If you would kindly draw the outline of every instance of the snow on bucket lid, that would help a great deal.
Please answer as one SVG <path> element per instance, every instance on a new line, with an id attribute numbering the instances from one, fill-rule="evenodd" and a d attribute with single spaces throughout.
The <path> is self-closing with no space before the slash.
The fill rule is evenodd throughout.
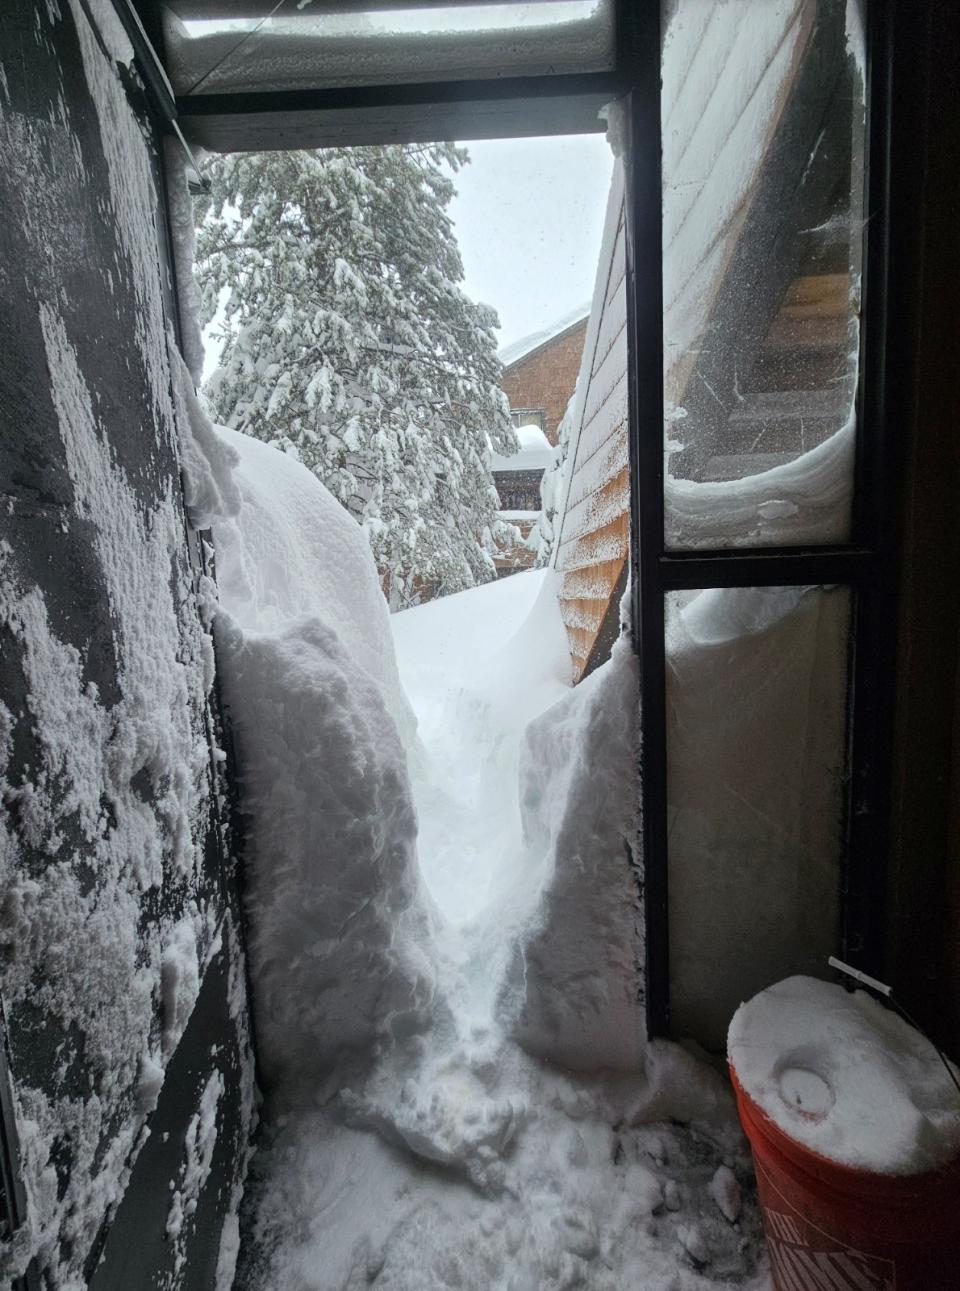
<path id="1" fill-rule="evenodd" d="M 877 1173 L 915 1174 L 941 1167 L 960 1154 L 960 1098 L 935 1048 L 919 1032 L 863 991 L 848 993 L 844 987 L 797 975 L 764 990 L 736 1011 L 728 1032 L 728 1056 L 744 1091 L 790 1138 L 840 1164 Z"/>

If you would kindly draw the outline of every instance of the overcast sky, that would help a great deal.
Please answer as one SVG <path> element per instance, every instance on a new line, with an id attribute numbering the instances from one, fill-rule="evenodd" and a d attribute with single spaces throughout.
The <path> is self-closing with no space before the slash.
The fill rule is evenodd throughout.
<path id="1" fill-rule="evenodd" d="M 467 145 L 472 161 L 453 177 L 458 193 L 450 207 L 465 267 L 464 289 L 472 299 L 483 301 L 497 309 L 501 323 L 497 344 L 502 347 L 549 326 L 591 300 L 612 167 L 612 154 L 603 134 L 474 142 Z M 205 330 L 204 380 L 216 367 L 221 346 L 210 334 L 221 326 L 219 316 Z"/>
<path id="2" fill-rule="evenodd" d="M 499 345 L 503 346 L 544 328 L 591 299 L 612 167 L 612 154 L 602 133 L 595 135 L 472 142 L 467 145 L 472 161 L 454 177 L 458 193 L 451 207 L 466 272 L 464 288 L 469 296 L 492 305 L 500 315 Z"/>

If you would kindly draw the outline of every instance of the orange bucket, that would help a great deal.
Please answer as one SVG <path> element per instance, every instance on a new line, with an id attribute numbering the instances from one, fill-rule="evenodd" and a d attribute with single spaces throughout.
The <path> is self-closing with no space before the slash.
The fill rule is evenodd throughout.
<path id="1" fill-rule="evenodd" d="M 912 1175 L 882 1175 L 839 1164 L 807 1148 L 784 1133 L 744 1090 L 730 1065 L 740 1119 L 752 1149 L 774 1283 L 778 1291 L 960 1291 L 960 1160 L 932 1172 Z"/>

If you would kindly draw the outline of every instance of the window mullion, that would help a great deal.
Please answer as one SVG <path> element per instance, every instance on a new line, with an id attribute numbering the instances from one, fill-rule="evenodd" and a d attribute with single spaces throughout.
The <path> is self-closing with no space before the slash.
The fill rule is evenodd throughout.
<path id="1" fill-rule="evenodd" d="M 643 857 L 647 1028 L 649 1036 L 665 1035 L 669 1028 L 669 972 L 667 838 L 665 609 L 660 564 L 664 556 L 663 427 L 663 316 L 661 118 L 660 80 L 661 28 L 659 3 L 636 6 L 631 33 L 634 87 L 629 99 L 626 199 L 627 322 L 630 344 L 628 385 L 631 471 L 632 627 L 640 664 L 640 850 Z"/>

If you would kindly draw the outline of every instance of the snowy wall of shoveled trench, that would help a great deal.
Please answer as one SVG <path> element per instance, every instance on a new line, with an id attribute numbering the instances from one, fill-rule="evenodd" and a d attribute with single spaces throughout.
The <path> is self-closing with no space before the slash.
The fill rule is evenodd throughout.
<path id="1" fill-rule="evenodd" d="M 108 0 L 25 2 L 5 9 L 0 60 L 0 355 L 0 975 L 12 1101 L 5 1111 L 15 1185 L 4 1198 L 15 1233 L 0 1236 L 0 1284 L 43 1276 L 46 1287 L 227 1287 L 236 1245 L 235 1212 L 252 1112 L 252 1078 L 243 971 L 233 899 L 206 581 L 198 536 L 188 529 L 181 490 L 180 415 L 167 338 L 172 312 L 164 254 L 159 154 L 125 36 Z"/>

